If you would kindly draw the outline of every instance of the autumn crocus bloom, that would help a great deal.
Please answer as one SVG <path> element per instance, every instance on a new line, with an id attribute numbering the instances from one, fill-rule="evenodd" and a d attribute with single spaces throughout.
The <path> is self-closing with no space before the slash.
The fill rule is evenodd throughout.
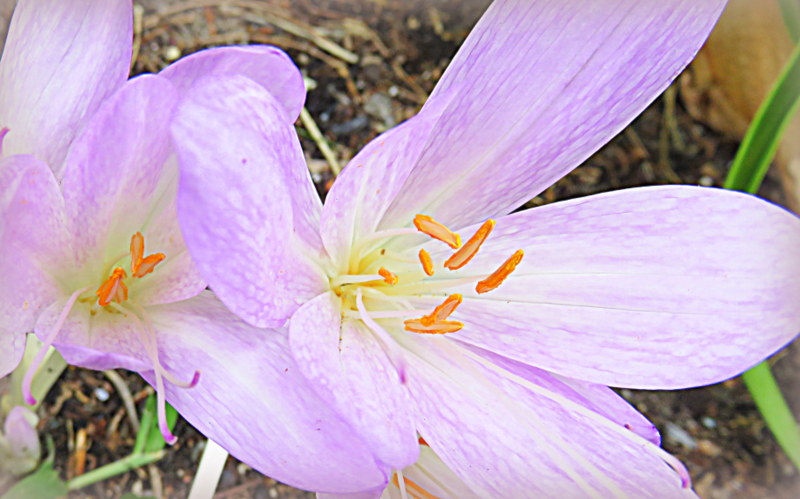
<path id="1" fill-rule="evenodd" d="M 40 154 L 6 154 L 0 162 L 0 331 L 14 342 L 24 343 L 26 333 L 34 331 L 46 346 L 53 344 L 70 364 L 96 369 L 123 368 L 137 371 L 157 387 L 161 428 L 168 441 L 175 440 L 164 423 L 165 398 L 193 425 L 242 460 L 277 479 L 308 489 L 348 492 L 374 487 L 385 482 L 385 472 L 377 466 L 367 445 L 335 411 L 329 408 L 309 385 L 288 354 L 288 331 L 257 329 L 236 318 L 207 291 L 190 258 L 178 228 L 176 212 L 177 168 L 168 127 L 182 93 L 202 74 L 243 74 L 268 86 L 271 93 L 280 97 L 287 117 L 297 118 L 305 95 L 302 79 L 286 55 L 272 47 L 218 48 L 193 55 L 156 74 L 130 79 L 100 105 L 68 146 L 60 175 L 56 176 Z M 14 20 L 36 17 L 43 32 L 29 32 L 39 45 L 49 43 L 47 24 L 66 30 L 73 19 L 52 19 L 33 2 L 20 3 Z M 13 366 L 15 353 L 2 349 L 3 366 Z M 130 50 L 130 31 L 120 47 L 108 47 L 109 51 Z M 125 24 L 114 18 L 95 20 L 99 26 Z M 32 367 L 22 386 L 29 402 Z M 41 47 L 42 53 L 61 50 L 61 46 Z M 114 15 L 130 18 L 130 11 L 119 9 Z M 7 139 L 16 132 L 11 127 Z"/>
<path id="2" fill-rule="evenodd" d="M 661 450 L 654 427 L 605 385 L 658 389 L 694 386 L 729 378 L 775 351 L 798 333 L 798 260 L 786 258 L 800 243 L 800 223 L 792 214 L 752 196 L 719 190 L 677 186 L 629 189 L 508 214 L 581 162 L 627 124 L 678 74 L 707 36 L 723 2 L 609 0 L 585 2 L 499 0 L 484 14 L 417 117 L 376 138 L 349 163 L 322 206 L 308 177 L 297 138 L 277 98 L 246 78 L 209 77 L 192 89 L 180 107 L 173 129 L 181 168 L 178 210 L 184 237 L 202 275 L 225 304 L 245 320 L 260 327 L 289 323 L 291 350 L 302 372 L 370 445 L 378 461 L 397 471 L 417 461 L 419 436 L 479 496 L 690 496 L 685 470 Z"/>

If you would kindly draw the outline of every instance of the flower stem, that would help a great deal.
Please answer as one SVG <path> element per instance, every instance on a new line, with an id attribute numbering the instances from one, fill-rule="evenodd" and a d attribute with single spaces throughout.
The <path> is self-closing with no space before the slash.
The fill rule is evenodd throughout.
<path id="1" fill-rule="evenodd" d="M 153 452 L 140 454 L 133 454 L 109 464 L 95 469 L 74 478 L 67 482 L 67 486 L 70 491 L 80 489 L 87 486 L 107 479 L 117 475 L 131 470 L 157 461 L 163 457 L 165 453 L 163 450 Z"/>

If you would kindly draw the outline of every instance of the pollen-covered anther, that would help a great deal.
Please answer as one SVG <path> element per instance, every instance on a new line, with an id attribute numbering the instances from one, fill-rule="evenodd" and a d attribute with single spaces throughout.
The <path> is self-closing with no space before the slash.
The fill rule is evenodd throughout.
<path id="1" fill-rule="evenodd" d="M 156 253 L 143 258 L 144 252 L 144 238 L 139 231 L 132 236 L 130 245 L 131 261 L 131 273 L 134 277 L 141 278 L 153 271 L 157 264 L 165 259 L 164 253 Z"/>
<path id="2" fill-rule="evenodd" d="M 434 265 L 431 257 L 429 253 L 424 249 L 420 249 L 418 254 L 420 262 L 426 275 L 430 276 L 434 276 Z"/>
<path id="3" fill-rule="evenodd" d="M 395 285 L 399 281 L 398 276 L 394 273 L 383 267 L 378 270 L 379 275 L 384 278 L 384 282 L 390 285 Z"/>
<path id="4" fill-rule="evenodd" d="M 488 292 L 495 289 L 502 284 L 507 277 L 513 272 L 524 256 L 524 250 L 518 250 L 510 257 L 496 270 L 490 275 L 476 284 L 475 291 L 480 294 Z"/>
<path id="5" fill-rule="evenodd" d="M 127 287 L 123 281 L 127 276 L 125 270 L 117 266 L 112 272 L 111 276 L 96 290 L 99 305 L 104 306 L 109 305 L 112 301 L 120 303 L 128 299 L 128 291 Z"/>
<path id="6" fill-rule="evenodd" d="M 405 330 L 412 332 L 424 334 L 444 334 L 456 332 L 463 328 L 464 324 L 457 321 L 440 321 L 427 324 L 421 319 L 413 319 L 405 320 L 404 323 Z"/>
<path id="7" fill-rule="evenodd" d="M 442 224 L 436 221 L 432 217 L 425 215 L 417 214 L 413 221 L 416 228 L 420 231 L 433 238 L 441 241 L 447 244 L 454 249 L 458 249 L 462 244 L 460 235 L 452 231 Z"/>
<path id="8" fill-rule="evenodd" d="M 450 270 L 456 270 L 461 268 L 465 265 L 475 256 L 482 245 L 495 226 L 495 221 L 490 219 L 483 224 L 469 240 L 444 263 L 444 266 Z"/>

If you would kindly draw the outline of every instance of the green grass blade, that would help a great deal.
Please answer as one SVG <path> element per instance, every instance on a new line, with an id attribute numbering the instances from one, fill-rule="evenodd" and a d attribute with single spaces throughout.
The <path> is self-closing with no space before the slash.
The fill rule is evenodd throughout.
<path id="1" fill-rule="evenodd" d="M 767 425 L 771 430 L 779 444 L 796 467 L 800 470 L 800 431 L 789 407 L 784 399 L 767 363 L 762 363 L 744 373 L 743 378 L 753 398 Z"/>
<path id="2" fill-rule="evenodd" d="M 782 133 L 788 125 L 794 112 L 800 103 L 800 44 L 793 51 L 792 56 L 777 82 L 759 109 L 740 146 L 724 184 L 726 188 L 755 193 L 763 180 L 778 147 Z"/>
<path id="3" fill-rule="evenodd" d="M 783 18 L 792 39 L 795 44 L 800 40 L 800 3 L 796 0 L 780 0 L 778 1 L 782 14 Z"/>

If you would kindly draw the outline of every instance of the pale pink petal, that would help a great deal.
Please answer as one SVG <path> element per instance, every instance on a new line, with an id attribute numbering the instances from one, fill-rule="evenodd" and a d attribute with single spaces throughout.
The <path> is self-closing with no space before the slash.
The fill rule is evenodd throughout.
<path id="1" fill-rule="evenodd" d="M 416 162 L 413 170 L 379 226 L 383 228 L 402 226 L 417 213 L 426 213 L 457 229 L 490 216 L 509 213 L 570 171 L 626 126 L 636 116 L 667 87 L 700 48 L 725 4 L 723 0 L 696 1 L 692 0 L 641 1 L 637 0 L 602 0 L 590 2 L 503 0 L 494 2 L 472 32 L 438 84 L 426 107 L 443 97 L 450 102 L 428 140 L 424 154 L 407 158 Z"/>
<path id="2" fill-rule="evenodd" d="M 495 230 L 473 261 L 463 271 L 473 276 L 489 273 L 519 247 L 526 252 L 521 264 L 497 290 L 476 296 L 471 285 L 462 288 L 466 299 L 453 317 L 466 324 L 456 338 L 522 362 L 567 376 L 608 385 L 655 389 L 690 387 L 720 381 L 744 371 L 792 340 L 800 329 L 800 259 L 793 256 L 800 245 L 800 218 L 755 197 L 732 191 L 694 187 L 666 186 L 625 190 L 544 206 L 499 219 Z"/>
<path id="3" fill-rule="evenodd" d="M 152 369 L 152 361 L 147 355 L 141 338 L 143 332 L 141 322 L 136 320 L 130 310 L 124 315 L 117 310 L 106 307 L 98 307 L 96 299 L 87 301 L 77 300 L 59 331 L 54 342 L 54 346 L 69 364 L 90 369 L 100 370 L 122 368 L 139 372 Z M 35 327 L 35 333 L 40 340 L 44 341 L 52 330 L 66 304 L 68 295 L 64 295 L 45 308 L 38 316 Z M 94 289 L 86 291 L 85 296 L 92 296 Z"/>
<path id="4" fill-rule="evenodd" d="M 448 101 L 442 96 L 435 105 L 426 107 L 421 113 L 400 125 L 376 137 L 357 154 L 337 178 L 326 198 L 321 221 L 322 236 L 326 250 L 340 270 L 345 271 L 352 247 L 363 237 L 372 233 L 406 180 Z M 401 225 L 411 226 L 412 220 L 408 218 Z"/>
<path id="5" fill-rule="evenodd" d="M 32 331 L 37 315 L 59 295 L 58 282 L 52 277 L 60 264 L 67 263 L 60 253 L 69 248 L 69 241 L 64 228 L 65 222 L 63 202 L 58 186 L 48 166 L 31 155 L 17 155 L 0 160 L 0 257 L 0 275 L 2 279 L 0 286 L 0 378 L 16 367 L 24 350 L 26 333 Z"/>
<path id="6" fill-rule="evenodd" d="M 541 387 L 494 367 L 487 361 L 471 355 L 446 338 L 423 338 L 408 334 L 402 340 L 414 354 L 409 356 L 409 386 L 419 411 L 418 429 L 433 451 L 478 495 L 484 497 L 608 497 L 693 497 L 691 490 L 682 487 L 682 478 L 661 459 L 662 451 L 630 431 L 581 406 L 550 387 Z"/>
<path id="7" fill-rule="evenodd" d="M 174 111 L 177 92 L 169 81 L 159 76 L 146 75 L 129 80 L 117 94 L 104 103 L 75 142 L 67 158 L 63 187 L 72 233 L 76 240 L 75 268 L 95 269 L 99 280 L 114 262 L 124 260 L 124 270 L 130 274 L 129 260 L 131 237 L 139 231 L 145 239 L 145 255 L 160 252 L 166 254 L 166 259 L 156 267 L 155 271 L 141 279 L 131 279 L 130 296 L 140 305 L 169 302 L 194 296 L 204 289 L 205 285 L 196 270 L 183 242 L 178 224 L 176 202 L 178 171 L 174 158 L 169 127 Z M 100 282 L 79 285 L 93 284 L 100 287 Z"/>
<path id="8" fill-rule="evenodd" d="M 72 138 L 79 132 L 85 121 L 108 95 L 116 90 L 127 78 L 131 57 L 132 31 L 131 0 L 98 1 L 94 0 L 20 0 L 14 12 L 0 64 L 0 128 L 7 127 L 10 131 L 3 146 L 3 154 L 31 153 L 48 163 L 60 178 L 62 162 Z"/>
<path id="9" fill-rule="evenodd" d="M 396 368 L 391 363 L 382 346 L 373 333 L 359 320 L 343 318 L 339 298 L 329 291 L 313 299 L 301 307 L 292 317 L 290 323 L 290 342 L 292 353 L 301 371 L 322 397 L 351 423 L 356 431 L 369 445 L 377 459 L 396 469 L 410 465 L 417 459 L 419 450 L 412 412 L 412 402 Z"/>
<path id="10" fill-rule="evenodd" d="M 256 329 L 239 320 L 208 292 L 190 300 L 149 308 L 148 312 L 158 332 L 162 362 L 176 376 L 190 378 L 195 368 L 201 371 L 198 385 L 188 390 L 167 384 L 167 400 L 198 430 L 228 450 L 232 455 L 272 478 L 300 488 L 337 493 L 355 492 L 385 484 L 388 470 L 374 462 L 370 448 L 314 391 L 292 360 L 285 330 Z"/>
<path id="11" fill-rule="evenodd" d="M 252 45 L 250 46 L 218 47 L 197 52 L 185 57 L 166 67 L 159 74 L 171 80 L 181 93 L 187 90 L 200 78 L 209 75 L 241 75 L 247 77 L 266 88 L 283 108 L 290 122 L 295 122 L 305 101 L 306 91 L 302 75 L 290 57 L 279 48 L 265 45 Z"/>
<path id="12" fill-rule="evenodd" d="M 492 363 L 533 383 L 563 396 L 632 431 L 656 445 L 660 445 L 661 441 L 660 435 L 656 426 L 630 404 L 608 387 L 584 381 L 568 378 L 517 362 L 501 356 L 467 344 L 462 344 L 462 346 L 487 359 Z"/>
<path id="13" fill-rule="evenodd" d="M 173 130 L 180 163 L 179 215 L 185 240 L 203 276 L 215 292 L 232 311 L 253 325 L 262 326 L 280 325 L 305 301 L 319 294 L 328 287 L 327 276 L 320 267 L 324 252 L 319 234 L 319 218 L 321 203 L 307 171 L 298 139 L 281 106 L 269 92 L 249 79 L 236 76 L 207 78 L 190 89 L 179 110 Z"/>

